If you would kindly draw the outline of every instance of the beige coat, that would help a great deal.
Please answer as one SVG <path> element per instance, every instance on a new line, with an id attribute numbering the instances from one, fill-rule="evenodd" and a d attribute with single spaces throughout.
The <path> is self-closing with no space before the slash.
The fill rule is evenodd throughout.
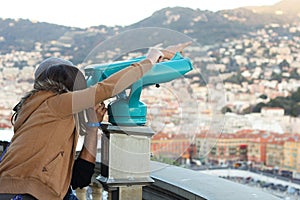
<path id="1" fill-rule="evenodd" d="M 71 179 L 72 171 L 75 155 L 75 148 L 77 143 L 78 135 L 75 130 L 75 125 L 74 114 L 92 106 L 109 98 L 120 92 L 142 77 L 152 66 L 150 60 L 143 60 L 119 72 L 89 88 L 80 91 L 70 92 L 59 95 L 46 91 L 37 92 L 24 103 L 20 111 L 14 127 L 14 135 L 12 139 L 11 144 L 0 165 L 0 193 L 22 194 L 27 193 L 38 199 L 49 200 L 63 199 L 68 189 Z"/>

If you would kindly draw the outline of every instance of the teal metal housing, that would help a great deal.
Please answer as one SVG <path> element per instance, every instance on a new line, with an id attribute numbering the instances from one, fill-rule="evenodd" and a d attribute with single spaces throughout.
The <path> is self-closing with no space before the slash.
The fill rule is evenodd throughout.
<path id="1" fill-rule="evenodd" d="M 192 63 L 189 58 L 183 57 L 180 53 L 176 53 L 172 59 L 168 61 L 155 64 L 142 78 L 131 85 L 129 94 L 126 94 L 125 90 L 118 94 L 117 93 L 116 100 L 109 103 L 108 107 L 109 123 L 116 125 L 130 126 L 145 125 L 146 123 L 147 108 L 146 104 L 140 101 L 140 97 L 143 87 L 168 82 L 181 77 L 185 74 L 193 69 Z M 129 66 L 133 63 L 138 62 L 145 58 L 145 56 L 136 58 L 124 61 L 120 61 L 109 63 L 100 64 L 96 64 L 90 65 L 85 68 L 85 74 L 87 78 L 87 83 L 88 87 L 93 85 L 104 80 L 113 74 Z"/>

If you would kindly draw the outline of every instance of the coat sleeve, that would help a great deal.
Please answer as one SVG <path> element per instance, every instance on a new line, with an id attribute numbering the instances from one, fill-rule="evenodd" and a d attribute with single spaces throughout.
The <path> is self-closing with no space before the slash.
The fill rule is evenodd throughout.
<path id="1" fill-rule="evenodd" d="M 71 92 L 66 93 L 58 95 L 47 102 L 49 107 L 53 111 L 61 117 L 79 112 L 90 107 L 92 107 L 98 103 L 102 102 L 107 99 L 112 97 L 119 93 L 141 78 L 147 72 L 152 68 L 152 64 L 148 58 L 139 62 L 135 63 L 128 67 L 112 75 L 106 79 L 88 88 L 82 90 Z"/>

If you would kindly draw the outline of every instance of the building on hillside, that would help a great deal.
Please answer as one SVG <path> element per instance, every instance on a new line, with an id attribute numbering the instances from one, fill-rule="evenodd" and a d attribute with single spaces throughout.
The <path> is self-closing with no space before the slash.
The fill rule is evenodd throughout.
<path id="1" fill-rule="evenodd" d="M 155 134 L 152 138 L 151 145 L 151 151 L 152 157 L 158 159 L 162 158 L 166 159 L 170 159 L 175 161 L 177 160 L 181 160 L 183 155 L 187 152 L 193 142 L 192 138 L 190 136 L 182 134 L 173 134 L 157 133 L 159 134 Z M 194 150 L 193 148 L 194 152 L 196 152 L 195 148 Z"/>
<path id="2" fill-rule="evenodd" d="M 300 172 L 300 142 L 298 139 L 294 138 L 290 138 L 289 140 L 284 143 L 283 152 L 283 159 L 284 157 L 283 164 L 283 168 L 287 170 Z"/>
<path id="3" fill-rule="evenodd" d="M 270 167 L 277 168 L 279 168 L 278 169 L 283 167 L 284 149 L 284 141 L 282 140 L 278 141 L 272 141 L 266 144 L 266 165 Z"/>
<path id="4" fill-rule="evenodd" d="M 197 135 L 196 140 L 197 155 L 199 155 L 201 161 L 210 162 L 208 163 L 221 165 L 226 164 L 230 164 L 239 161 L 247 161 L 247 150 L 248 142 L 249 138 L 243 133 L 241 134 L 229 134 L 217 135 L 201 134 Z"/>
<path id="5" fill-rule="evenodd" d="M 248 161 L 254 162 L 254 163 L 266 165 L 266 148 L 268 141 L 272 138 L 273 138 L 272 132 L 267 132 L 261 131 L 260 133 L 256 134 L 256 137 L 252 138 L 253 139 L 249 140 L 248 149 L 249 149 L 248 154 Z"/>

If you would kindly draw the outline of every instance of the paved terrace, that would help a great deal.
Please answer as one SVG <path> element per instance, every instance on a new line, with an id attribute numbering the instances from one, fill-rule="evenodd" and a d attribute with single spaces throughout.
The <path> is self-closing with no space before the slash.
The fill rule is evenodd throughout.
<path id="1" fill-rule="evenodd" d="M 143 199 L 148 200 L 163 200 L 170 199 L 174 200 L 178 199 L 199 200 L 205 199 L 212 200 L 253 200 L 257 199 L 262 200 L 277 200 L 280 199 L 268 193 L 266 193 L 256 188 L 253 188 L 211 175 L 205 174 L 200 172 L 161 163 L 157 162 L 151 162 L 151 167 L 152 171 L 151 176 L 155 181 L 154 183 L 150 185 L 143 188 Z"/>

